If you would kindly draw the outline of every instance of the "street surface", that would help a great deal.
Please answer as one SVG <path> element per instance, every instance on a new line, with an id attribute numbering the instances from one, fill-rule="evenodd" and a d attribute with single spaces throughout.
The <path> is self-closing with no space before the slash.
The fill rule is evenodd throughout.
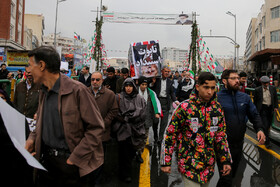
<path id="1" fill-rule="evenodd" d="M 98 186 L 111 187 L 143 187 L 141 186 L 150 187 L 182 187 L 184 186 L 176 165 L 176 159 L 173 155 L 172 174 L 167 174 L 160 171 L 159 158 L 159 145 L 154 145 L 153 134 L 150 128 L 149 137 L 149 145 L 148 143 L 142 156 L 145 162 L 141 165 L 134 160 L 133 163 L 133 178 L 132 183 L 126 183 L 118 179 L 118 166 L 117 143 L 115 142 L 109 147 L 108 154 L 110 158 L 105 171 L 103 178 Z M 280 151 L 279 147 L 280 143 L 274 140 L 272 142 L 272 150 L 267 150 L 263 145 L 257 146 L 256 135 L 249 127 L 246 132 L 245 141 L 243 147 L 243 157 L 239 164 L 238 175 L 235 180 L 235 186 L 250 187 L 275 187 L 280 186 Z M 210 182 L 210 187 L 215 187 L 219 177 L 216 166 L 214 175 Z M 273 131 L 272 135 L 274 139 L 279 140 L 280 135 L 277 131 Z"/>

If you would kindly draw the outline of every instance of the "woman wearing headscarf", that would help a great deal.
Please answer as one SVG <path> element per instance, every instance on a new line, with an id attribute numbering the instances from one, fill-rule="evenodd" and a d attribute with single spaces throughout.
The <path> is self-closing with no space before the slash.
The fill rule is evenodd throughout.
<path id="1" fill-rule="evenodd" d="M 155 92 L 149 88 L 148 87 L 148 80 L 146 77 L 142 76 L 140 77 L 139 77 L 138 81 L 139 89 L 138 87 L 139 95 L 142 96 L 144 98 L 147 105 L 146 110 L 145 126 L 146 130 L 146 138 L 148 138 L 149 130 L 150 127 L 153 127 L 154 135 L 154 139 L 156 143 L 158 138 L 156 130 L 159 123 L 159 119 L 161 115 L 161 105 L 159 100 Z M 141 158 L 141 154 L 144 150 L 146 144 L 146 140 L 138 152 L 137 156 L 137 160 L 141 163 L 143 163 L 143 159 Z"/>
<path id="2" fill-rule="evenodd" d="M 119 161 L 120 177 L 126 182 L 131 182 L 132 165 L 132 161 L 135 156 L 137 151 L 142 145 L 145 140 L 145 119 L 146 103 L 143 97 L 138 94 L 137 88 L 132 78 L 127 78 L 124 82 L 122 88 L 122 92 L 118 95 L 119 105 L 119 113 L 117 119 L 117 121 L 112 128 L 113 131 L 116 132 L 116 137 L 119 144 Z"/>

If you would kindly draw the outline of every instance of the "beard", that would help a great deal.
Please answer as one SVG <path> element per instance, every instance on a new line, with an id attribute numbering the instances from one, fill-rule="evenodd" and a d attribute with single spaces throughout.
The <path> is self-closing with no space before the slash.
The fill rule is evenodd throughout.
<path id="1" fill-rule="evenodd" d="M 234 85 L 230 85 L 228 81 L 227 82 L 227 89 L 230 90 L 234 91 L 235 92 L 239 90 L 240 88 L 239 89 L 240 84 L 238 83 Z"/>

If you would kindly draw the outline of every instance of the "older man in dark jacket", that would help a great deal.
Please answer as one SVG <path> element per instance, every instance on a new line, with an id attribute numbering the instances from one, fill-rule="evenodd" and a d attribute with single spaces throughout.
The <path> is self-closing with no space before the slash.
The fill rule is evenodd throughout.
<path id="1" fill-rule="evenodd" d="M 257 108 L 257 109 L 261 116 L 264 127 L 264 132 L 266 136 L 266 140 L 265 144 L 267 148 L 271 148 L 269 137 L 269 133 L 272 122 L 274 112 L 277 112 L 278 108 L 278 99 L 276 89 L 274 86 L 269 85 L 270 79 L 266 76 L 262 76 L 260 80 L 262 84 L 262 86 L 258 87 L 255 91 L 254 102 Z"/>
<path id="2" fill-rule="evenodd" d="M 30 70 L 33 76 L 35 83 L 42 83 L 43 85 L 39 98 L 39 103 L 37 117 L 37 126 L 35 132 L 31 133 L 26 143 L 26 149 L 30 152 L 35 151 L 35 156 L 49 172 L 39 170 L 38 184 L 38 186 L 94 186 L 96 177 L 99 172 L 99 168 L 103 163 L 103 158 L 102 137 L 104 129 L 104 123 L 96 102 L 87 88 L 79 82 L 75 81 L 64 75 L 59 73 L 60 69 L 60 59 L 58 54 L 53 47 L 42 46 L 29 52 L 29 60 Z"/>
<path id="3" fill-rule="evenodd" d="M 16 87 L 14 99 L 14 104 L 17 110 L 24 115 L 29 118 L 33 118 L 38 108 L 39 96 L 40 86 L 42 85 L 38 84 L 35 84 L 33 81 L 33 77 L 28 67 L 25 68 L 26 77 L 27 77 L 25 81 L 20 82 Z"/>
<path id="4" fill-rule="evenodd" d="M 91 87 L 88 88 L 93 95 L 98 106 L 104 121 L 105 126 L 105 130 L 102 139 L 103 142 L 107 142 L 111 139 L 110 135 L 111 129 L 111 124 L 113 119 L 117 116 L 118 112 L 118 104 L 114 92 L 102 85 L 103 81 L 102 74 L 99 72 L 93 72 L 91 76 Z"/>
<path id="5" fill-rule="evenodd" d="M 169 79 L 170 68 L 166 66 L 165 65 L 162 69 L 162 77 L 160 78 L 154 78 L 153 77 L 152 82 L 150 85 L 151 89 L 156 93 L 162 107 L 163 117 L 163 118 L 160 123 L 159 138 L 159 139 L 158 143 L 161 144 L 168 121 L 170 107 L 171 105 L 171 101 L 176 102 L 177 106 L 179 103 L 180 102 L 176 100 L 176 98 L 175 94 L 173 90 L 173 83 L 171 79 Z"/>

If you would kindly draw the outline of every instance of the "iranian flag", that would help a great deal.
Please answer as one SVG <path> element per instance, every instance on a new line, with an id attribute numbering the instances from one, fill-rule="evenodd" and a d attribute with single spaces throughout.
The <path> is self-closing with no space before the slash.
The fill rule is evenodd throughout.
<path id="1" fill-rule="evenodd" d="M 74 38 L 77 39 L 79 38 L 79 36 L 75 31 L 74 33 Z"/>
<path id="2" fill-rule="evenodd" d="M 212 65 L 212 69 L 215 69 L 218 65 L 217 61 L 216 63 L 215 61 Z"/>
<path id="3" fill-rule="evenodd" d="M 192 79 L 194 79 L 194 72 L 191 70 L 189 70 L 191 80 Z"/>
<path id="4" fill-rule="evenodd" d="M 75 31 L 74 34 L 74 38 L 80 40 L 81 40 L 80 35 L 78 35 Z"/>

